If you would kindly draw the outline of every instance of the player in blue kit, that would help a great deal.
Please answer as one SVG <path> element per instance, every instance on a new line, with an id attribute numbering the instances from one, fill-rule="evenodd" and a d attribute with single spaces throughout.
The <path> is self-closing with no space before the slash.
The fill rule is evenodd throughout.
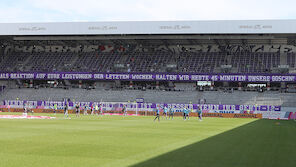
<path id="1" fill-rule="evenodd" d="M 189 119 L 189 115 L 191 110 L 190 110 L 188 106 L 186 109 L 186 117 L 188 121 Z"/>
<path id="2" fill-rule="evenodd" d="M 189 107 L 184 107 L 184 111 L 183 109 L 184 114 L 184 118 L 185 122 L 187 120 L 189 120 L 189 115 L 190 111 Z"/>
<path id="3" fill-rule="evenodd" d="M 98 111 L 101 116 L 103 116 L 104 112 L 103 114 L 103 104 L 100 102 L 98 107 L 99 111 Z"/>
<path id="4" fill-rule="evenodd" d="M 156 116 L 154 120 L 154 122 L 157 118 L 158 120 L 159 121 L 160 121 L 159 116 L 160 112 L 160 108 L 158 104 L 156 108 L 156 109 L 155 113 L 156 111 Z"/>
<path id="5" fill-rule="evenodd" d="M 183 110 L 183 120 L 185 121 L 187 117 L 187 114 L 188 112 L 186 107 L 184 107 Z"/>
<path id="6" fill-rule="evenodd" d="M 163 117 L 164 115 L 167 120 L 168 108 L 166 106 L 163 108 Z"/>
<path id="7" fill-rule="evenodd" d="M 87 110 L 88 110 L 88 106 L 86 104 L 84 107 L 84 115 L 88 115 Z"/>
<path id="8" fill-rule="evenodd" d="M 197 113 L 198 113 L 199 121 L 202 121 L 202 111 L 200 107 L 201 106 L 198 106 Z"/>
<path id="9" fill-rule="evenodd" d="M 128 115 L 127 114 L 126 105 L 124 104 L 122 108 L 123 117 L 124 116 Z"/>
<path id="10" fill-rule="evenodd" d="M 172 119 L 173 121 L 174 111 L 171 106 L 170 106 L 168 110 L 169 110 L 169 119 Z"/>
<path id="11" fill-rule="evenodd" d="M 68 101 L 66 101 L 64 107 L 64 118 L 68 118 L 69 117 L 68 113 L 69 105 Z"/>

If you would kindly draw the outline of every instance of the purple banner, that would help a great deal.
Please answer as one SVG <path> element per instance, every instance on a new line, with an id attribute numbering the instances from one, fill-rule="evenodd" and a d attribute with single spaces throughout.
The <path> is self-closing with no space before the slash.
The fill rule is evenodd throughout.
<path id="1" fill-rule="evenodd" d="M 103 105 L 102 106 L 106 108 L 123 107 L 124 103 L 129 108 L 150 109 L 155 109 L 157 105 L 158 104 L 162 107 L 165 106 L 169 106 L 176 109 L 183 109 L 184 107 L 188 107 L 193 109 L 197 109 L 199 105 L 200 106 L 202 110 L 209 110 L 216 111 L 220 110 L 229 111 L 281 111 L 281 106 L 263 105 L 238 105 L 206 104 L 188 104 L 182 103 L 184 104 L 177 103 L 139 103 L 109 102 L 69 102 L 69 106 L 72 107 L 77 103 L 80 103 L 81 106 L 84 106 L 91 107 L 92 103 L 98 105 L 99 103 Z M 42 106 L 43 107 L 48 108 L 52 108 L 56 103 L 58 107 L 64 107 L 65 103 L 64 101 L 32 101 L 12 100 L 4 100 L 3 103 L 4 105 L 17 106 L 22 108 L 24 104 L 25 104 L 34 108 Z"/>
<path id="2" fill-rule="evenodd" d="M 101 73 L 65 72 L 54 72 L 50 73 L 38 72 L 27 72 L 19 73 L 21 72 L 16 73 L 12 72 L 0 72 L 0 79 L 25 79 L 48 80 L 122 80 L 145 81 L 216 81 L 239 82 L 296 82 L 296 74 L 285 74 L 287 75 L 279 74 L 203 74 L 193 73 L 183 74 L 177 73 L 179 74 L 157 73 Z"/>

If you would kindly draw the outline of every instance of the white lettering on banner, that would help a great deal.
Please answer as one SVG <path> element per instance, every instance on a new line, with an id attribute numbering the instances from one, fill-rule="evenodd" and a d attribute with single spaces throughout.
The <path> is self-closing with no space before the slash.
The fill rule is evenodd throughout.
<path id="1" fill-rule="evenodd" d="M 190 79 L 189 75 L 179 75 L 179 79 L 182 80 L 190 80 Z"/>
<path id="2" fill-rule="evenodd" d="M 212 108 L 214 107 L 210 104 L 208 104 L 207 107 L 209 110 L 214 110 Z"/>
<path id="3" fill-rule="evenodd" d="M 140 108 L 144 108 L 147 109 L 152 108 L 152 103 L 141 103 L 140 106 Z"/>
<path id="4" fill-rule="evenodd" d="M 33 107 L 36 107 L 37 105 L 37 101 L 28 101 L 27 100 L 26 105 Z"/>
<path id="5" fill-rule="evenodd" d="M 270 80 L 270 76 L 248 76 L 248 81 L 264 81 L 269 82 Z"/>
<path id="6" fill-rule="evenodd" d="M 94 74 L 94 79 L 104 79 L 104 75 L 102 74 Z"/>
<path id="7" fill-rule="evenodd" d="M 177 75 L 166 75 L 167 79 L 170 80 L 175 80 L 173 81 L 177 80 Z"/>
<path id="8" fill-rule="evenodd" d="M 11 73 L 10 75 L 11 79 L 34 79 L 34 74 L 32 73 L 16 73 L 18 74 L 15 73 Z"/>
<path id="9" fill-rule="evenodd" d="M 294 81 L 295 76 L 272 76 L 272 81 Z"/>
<path id="10" fill-rule="evenodd" d="M 91 79 L 92 77 L 92 75 L 90 74 L 62 74 L 62 79 Z"/>
<path id="11" fill-rule="evenodd" d="M 52 103 L 53 105 L 53 103 L 49 101 L 45 101 L 45 106 L 51 106 Z"/>
<path id="12" fill-rule="evenodd" d="M 151 74 L 132 74 L 131 77 L 132 79 L 139 80 L 153 80 L 153 75 Z"/>
<path id="13" fill-rule="evenodd" d="M 9 74 L 7 73 L 0 73 L 0 79 L 9 79 Z"/>
<path id="14" fill-rule="evenodd" d="M 211 78 L 212 81 L 218 81 L 218 76 L 217 75 L 213 75 Z"/>
<path id="15" fill-rule="evenodd" d="M 244 105 L 239 105 L 239 108 L 242 112 L 244 109 Z"/>
<path id="16" fill-rule="evenodd" d="M 210 110 L 219 110 L 219 105 L 212 105 L 211 103 L 210 108 Z"/>
<path id="17" fill-rule="evenodd" d="M 175 108 L 176 104 L 172 103 L 173 104 L 168 104 L 169 107 Z"/>
<path id="18" fill-rule="evenodd" d="M 185 104 L 175 104 L 171 105 L 175 107 L 173 108 L 183 109 L 185 106 Z"/>
<path id="19" fill-rule="evenodd" d="M 152 108 L 152 103 L 145 103 L 146 108 Z"/>
<path id="20" fill-rule="evenodd" d="M 158 74 L 154 77 L 157 77 L 154 79 L 159 80 L 177 80 L 177 75 L 170 75 L 166 74 L 158 75 Z"/>
<path id="21" fill-rule="evenodd" d="M 43 100 L 41 103 L 41 106 L 45 106 L 45 104 Z"/>
<path id="22" fill-rule="evenodd" d="M 191 80 L 198 81 L 209 81 L 209 76 L 207 75 L 191 75 Z"/>
<path id="23" fill-rule="evenodd" d="M 36 79 L 44 79 L 46 75 L 46 74 L 41 73 L 36 75 Z"/>
<path id="24" fill-rule="evenodd" d="M 253 107 L 255 106 L 252 105 L 244 105 L 244 110 L 249 110 L 253 111 Z"/>
<path id="25" fill-rule="evenodd" d="M 64 103 L 59 101 L 53 101 L 49 104 L 50 106 L 48 107 L 53 108 L 56 103 L 58 105 L 56 106 L 60 109 L 62 109 L 60 108 L 64 106 Z"/>
<path id="26" fill-rule="evenodd" d="M 217 81 L 250 82 L 296 82 L 296 75 L 292 74 L 288 74 L 283 76 L 281 75 L 273 75 L 275 76 L 270 75 L 268 76 L 263 74 L 261 75 L 239 75 L 233 74 L 235 75 L 227 74 L 217 75 L 195 74 L 155 74 L 151 73 L 137 74 L 130 73 L 124 74 L 106 74 L 98 73 L 100 74 L 84 73 L 83 74 L 77 73 L 64 72 L 58 73 L 32 73 L 0 73 L 0 79 L 78 79 L 76 80 L 84 79 L 82 80 L 92 79 L 101 80 L 105 79 L 110 80 L 149 80 L 164 81 L 168 80 L 173 81 Z"/>
<path id="27" fill-rule="evenodd" d="M 80 106 L 82 107 L 83 106 L 90 106 L 90 102 L 80 102 Z"/>
<path id="28" fill-rule="evenodd" d="M 227 107 L 230 105 L 223 105 L 223 110 L 229 110 L 230 108 L 231 107 Z"/>
<path id="29" fill-rule="evenodd" d="M 209 113 L 237 113 L 234 111 L 229 111 L 223 110 L 215 111 L 215 110 Z"/>
<path id="30" fill-rule="evenodd" d="M 144 108 L 147 109 L 147 105 L 144 104 L 146 103 L 141 103 L 140 106 L 140 108 Z"/>
<path id="31" fill-rule="evenodd" d="M 222 105 L 222 109 L 225 110 L 235 110 L 235 108 L 236 110 L 235 105 Z M 219 108 L 219 104 L 217 107 Z"/>
<path id="32" fill-rule="evenodd" d="M 9 100 L 6 104 L 13 105 L 14 103 L 15 105 L 14 100 Z"/>
<path id="33" fill-rule="evenodd" d="M 201 109 L 205 110 L 209 110 L 209 109 L 208 105 L 201 105 Z"/>
<path id="34" fill-rule="evenodd" d="M 240 75 L 220 75 L 220 80 L 223 81 L 246 81 L 246 76 Z"/>
<path id="35" fill-rule="evenodd" d="M 235 105 L 231 105 L 231 109 L 229 110 L 235 110 L 236 109 Z"/>
<path id="36" fill-rule="evenodd" d="M 274 111 L 275 110 L 275 106 L 269 106 L 269 111 Z"/>
<path id="37" fill-rule="evenodd" d="M 106 74 L 106 79 L 110 79 L 111 80 L 115 79 L 116 80 L 125 79 L 129 79 L 129 74 Z"/>
<path id="38" fill-rule="evenodd" d="M 164 75 L 156 75 L 156 80 L 166 80 L 166 76 Z"/>
<path id="39" fill-rule="evenodd" d="M 288 119 L 287 115 L 283 114 L 287 112 L 281 112 L 280 106 L 268 106 L 246 105 L 235 105 L 201 104 L 180 104 L 172 103 L 174 104 L 158 103 L 137 103 L 137 107 L 135 103 L 121 103 L 107 102 L 103 102 L 103 110 L 108 111 L 118 109 L 118 107 L 122 107 L 123 104 L 127 104 L 127 108 L 132 110 L 141 109 L 137 111 L 155 111 L 155 106 L 159 105 L 163 107 L 164 106 L 170 106 L 177 112 L 182 112 L 184 107 L 189 107 L 190 109 L 194 107 L 195 111 L 199 105 L 204 112 L 213 113 L 217 112 L 222 113 L 241 113 L 249 110 L 250 111 L 255 114 L 261 113 L 266 115 L 262 117 L 271 119 L 273 114 L 275 118 L 279 118 L 274 115 L 281 113 L 280 119 Z M 65 105 L 63 101 L 26 101 L 26 103 L 30 108 L 40 106 L 44 107 L 44 109 L 52 109 L 55 103 L 59 105 L 57 106 L 61 108 Z M 4 103 L 5 105 L 9 105 L 13 108 L 19 108 L 23 107 L 24 101 L 20 100 L 5 100 Z M 90 106 L 91 102 L 81 102 L 80 101 L 81 106 Z M 93 102 L 94 106 L 96 103 L 97 105 L 101 102 Z M 73 108 L 73 105 L 70 104 L 70 108 Z M 74 105 L 79 102 L 75 102 Z M 269 115 L 264 113 L 270 113 Z M 279 111 L 274 111 L 276 109 Z"/>
<path id="40" fill-rule="evenodd" d="M 60 79 L 60 74 L 48 74 L 47 77 L 49 79 Z"/>

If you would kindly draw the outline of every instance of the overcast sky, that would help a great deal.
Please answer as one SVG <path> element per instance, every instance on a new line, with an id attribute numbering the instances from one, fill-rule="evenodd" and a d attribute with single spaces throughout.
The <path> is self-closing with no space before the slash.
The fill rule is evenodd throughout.
<path id="1" fill-rule="evenodd" d="M 190 20 L 248 20 L 271 19 L 296 19 L 296 0 L 0 0 L 0 23 L 23 22 L 61 22 L 84 21 L 157 21 Z"/>

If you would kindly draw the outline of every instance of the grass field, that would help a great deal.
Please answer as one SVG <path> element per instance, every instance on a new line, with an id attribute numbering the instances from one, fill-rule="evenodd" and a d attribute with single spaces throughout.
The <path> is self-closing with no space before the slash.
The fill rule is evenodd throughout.
<path id="1" fill-rule="evenodd" d="M 43 167 L 96 167 L 100 166 L 107 167 L 130 166 L 137 167 L 144 166 L 153 167 L 160 166 L 175 167 L 188 166 L 201 167 L 205 166 L 214 167 L 243 167 L 247 166 L 270 167 L 277 167 L 281 166 L 290 167 L 296 167 L 296 122 L 292 121 L 261 120 L 251 119 L 240 119 L 206 118 L 200 122 L 196 118 L 192 118 L 188 121 L 183 121 L 180 117 L 173 120 L 162 120 L 159 122 L 153 122 L 153 117 L 137 117 L 107 116 L 100 117 L 94 116 L 85 116 L 77 119 L 73 114 L 71 120 L 65 120 L 62 115 L 57 115 L 58 118 L 53 120 L 14 120 L 0 119 L 0 167 L 30 167 L 34 166 Z"/>

